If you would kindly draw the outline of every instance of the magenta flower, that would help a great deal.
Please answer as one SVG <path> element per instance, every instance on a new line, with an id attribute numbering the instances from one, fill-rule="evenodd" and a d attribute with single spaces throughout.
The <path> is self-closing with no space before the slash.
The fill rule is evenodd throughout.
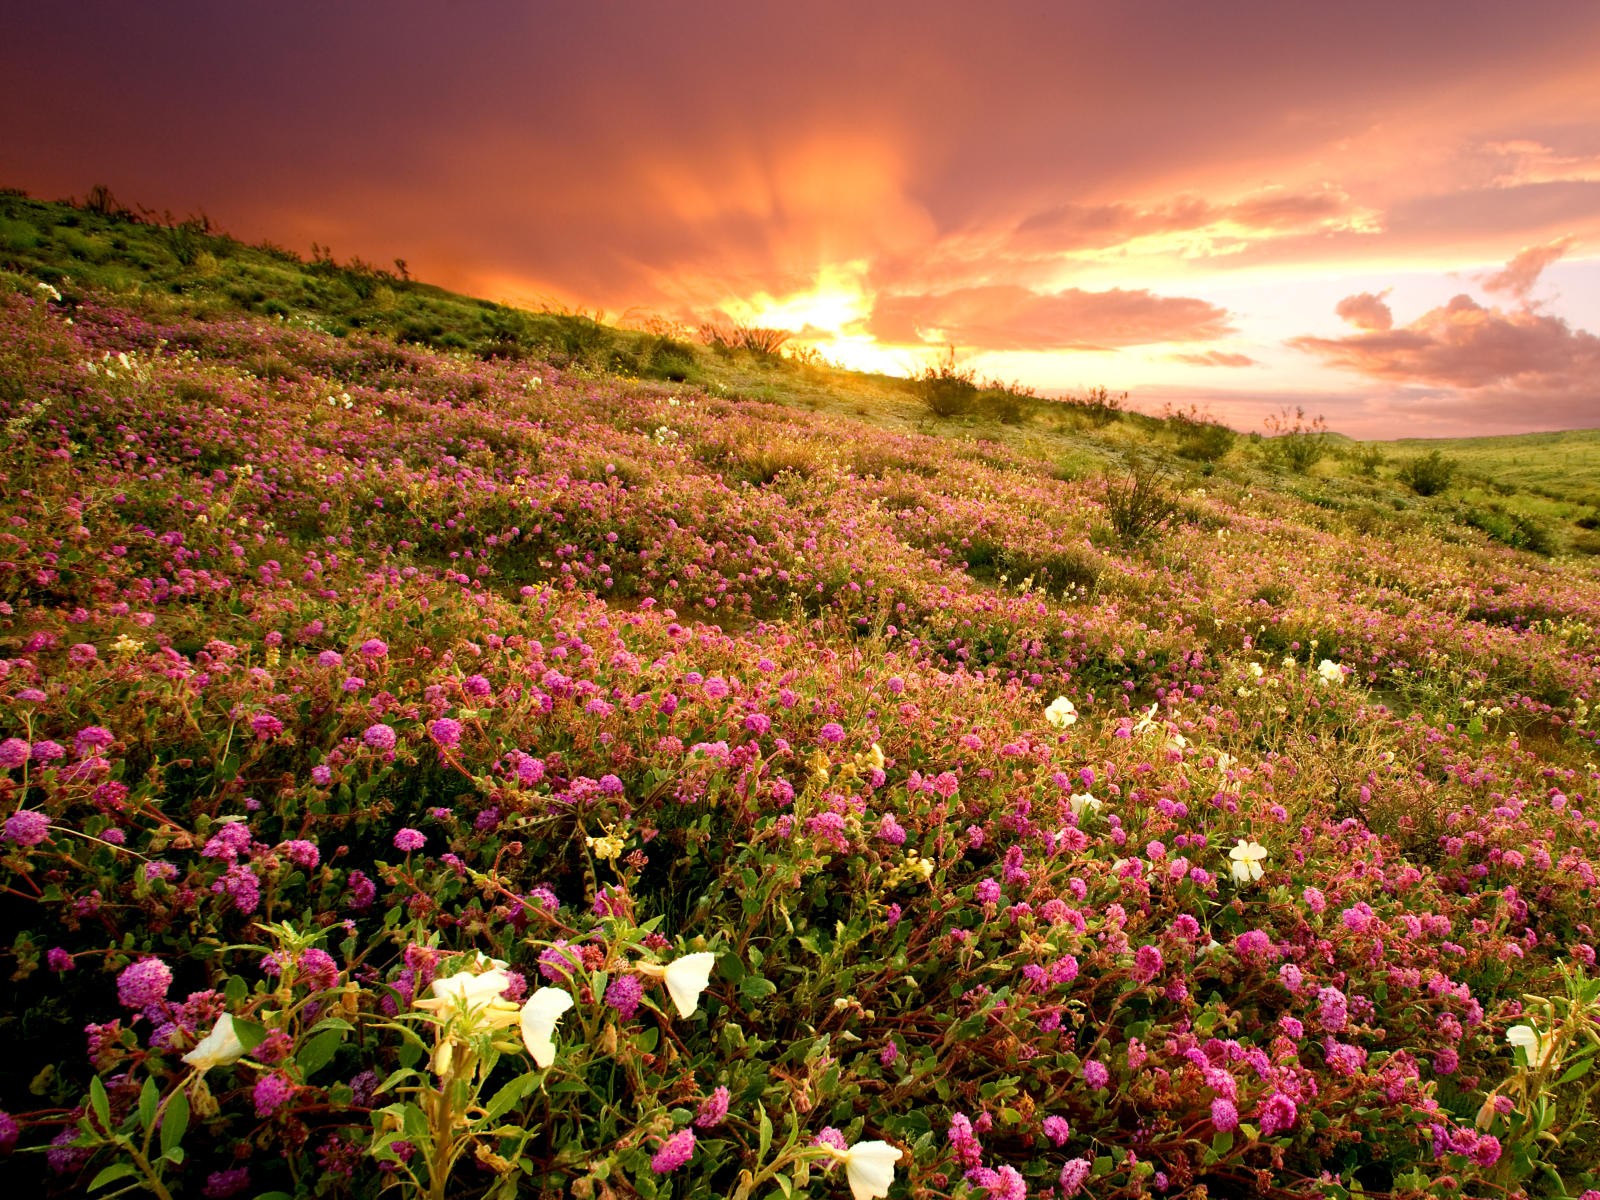
<path id="1" fill-rule="evenodd" d="M 1218 1097 L 1211 1102 L 1211 1116 L 1214 1127 L 1219 1132 L 1230 1132 L 1238 1128 L 1240 1118 L 1234 1102 L 1224 1097 Z"/>
<path id="2" fill-rule="evenodd" d="M 1097 1060 L 1092 1059 L 1085 1062 L 1082 1069 L 1085 1082 L 1091 1087 L 1097 1090 L 1105 1089 L 1109 1083 L 1109 1071 L 1105 1064 Z"/>
<path id="3" fill-rule="evenodd" d="M 164 1001 L 173 978 L 171 969 L 161 960 L 154 958 L 144 958 L 124 968 L 118 977 L 118 997 L 124 1007 L 137 1010 L 146 1008 Z"/>
<path id="4" fill-rule="evenodd" d="M 689 1161 L 695 1149 L 696 1139 L 692 1129 L 687 1127 L 667 1139 L 651 1160 L 652 1171 L 659 1175 L 668 1173 L 682 1166 Z"/>
<path id="5" fill-rule="evenodd" d="M 394 837 L 393 842 L 395 848 L 408 853 L 413 851 L 420 850 L 426 843 L 426 836 L 421 832 L 413 828 L 406 827 L 398 831 Z"/>
<path id="6" fill-rule="evenodd" d="M 1297 1107 L 1293 1099 L 1282 1092 L 1276 1090 L 1262 1105 L 1256 1117 L 1263 1137 L 1293 1129 L 1297 1119 Z"/>
<path id="7" fill-rule="evenodd" d="M 45 814 L 36 810 L 22 809 L 10 815 L 5 822 L 2 840 L 14 842 L 22 846 L 34 846 L 44 841 L 49 836 L 50 820 Z"/>
<path id="8" fill-rule="evenodd" d="M 363 733 L 362 740 L 368 747 L 381 752 L 386 752 L 394 749 L 397 740 L 395 730 L 390 726 L 383 723 L 378 723 L 368 727 Z"/>
<path id="9" fill-rule="evenodd" d="M 731 1097 L 729 1089 L 725 1086 L 720 1086 L 700 1105 L 692 1125 L 701 1128 L 711 1128 L 720 1124 L 726 1117 Z"/>
<path id="10" fill-rule="evenodd" d="M 429 724 L 429 733 L 440 746 L 447 749 L 454 748 L 459 744 L 462 733 L 462 727 L 459 721 L 451 718 L 441 718 Z"/>
<path id="11" fill-rule="evenodd" d="M 362 643 L 358 650 L 362 655 L 370 659 L 379 659 L 386 656 L 389 648 L 385 642 L 377 638 L 372 638 Z"/>
<path id="12" fill-rule="evenodd" d="M 1164 966 L 1164 961 L 1161 952 L 1156 946 L 1147 944 L 1140 947 L 1136 953 L 1132 976 L 1135 981 L 1141 984 L 1149 983 L 1159 976 Z"/>
<path id="13" fill-rule="evenodd" d="M 1042 1124 L 1043 1132 L 1051 1141 L 1057 1147 L 1063 1146 L 1070 1136 L 1070 1125 L 1066 1120 L 1058 1115 L 1050 1115 L 1045 1118 Z"/>
<path id="14" fill-rule="evenodd" d="M 252 1094 L 257 1117 L 263 1119 L 269 1117 L 291 1099 L 295 1090 L 294 1086 L 286 1076 L 280 1073 L 274 1072 L 262 1076 L 255 1085 Z"/>
<path id="15" fill-rule="evenodd" d="M 1078 1157 L 1067 1161 L 1063 1166 L 1058 1180 L 1063 1198 L 1075 1196 L 1080 1192 L 1089 1176 L 1092 1166 L 1090 1158 Z"/>
<path id="16" fill-rule="evenodd" d="M 604 993 L 604 1002 L 618 1013 L 619 1017 L 625 1020 L 631 1019 L 638 1009 L 644 990 L 643 978 L 635 974 L 622 974 L 611 980 Z"/>
<path id="17" fill-rule="evenodd" d="M 13 769 L 24 765 L 29 761 L 30 753 L 29 744 L 21 739 L 13 737 L 0 742 L 0 769 Z"/>

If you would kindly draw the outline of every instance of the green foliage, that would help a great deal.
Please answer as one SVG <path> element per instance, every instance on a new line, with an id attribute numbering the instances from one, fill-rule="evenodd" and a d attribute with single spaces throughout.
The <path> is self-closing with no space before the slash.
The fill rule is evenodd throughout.
<path id="1" fill-rule="evenodd" d="M 1396 478 L 1418 495 L 1426 497 L 1437 495 L 1447 490 L 1457 470 L 1457 462 L 1436 449 L 1424 455 L 1411 459 L 1397 471 Z"/>
<path id="2" fill-rule="evenodd" d="M 1111 526 L 1119 542 L 1126 547 L 1133 547 L 1155 539 L 1179 513 L 1179 506 L 1164 475 L 1144 460 L 1139 460 L 1125 477 L 1115 481 L 1108 479 L 1105 486 L 1104 503 Z"/>
<path id="3" fill-rule="evenodd" d="M 1548 556 L 1554 552 L 1555 546 L 1549 532 L 1543 524 L 1528 514 L 1509 511 L 1501 505 L 1492 504 L 1483 506 L 1467 506 L 1460 515 L 1466 524 L 1483 531 L 1498 541 L 1512 548 Z"/>
<path id="4" fill-rule="evenodd" d="M 974 410 L 979 392 L 974 370 L 957 365 L 954 347 L 948 347 L 938 361 L 925 367 L 914 381 L 915 392 L 927 412 L 935 418 L 945 419 L 968 414 Z"/>
<path id="5" fill-rule="evenodd" d="M 1206 463 L 1214 463 L 1225 457 L 1233 447 L 1237 435 L 1234 430 L 1192 405 L 1187 411 L 1168 407 L 1163 415 L 1166 423 L 1177 433 L 1177 453 L 1182 457 Z"/>
<path id="6" fill-rule="evenodd" d="M 1270 460 L 1299 474 L 1305 474 L 1327 454 L 1329 448 L 1330 436 L 1325 418 L 1319 415 L 1308 420 L 1303 407 L 1297 407 L 1292 413 L 1286 408 L 1266 419 L 1265 424 L 1271 436 L 1263 443 Z"/>
<path id="7" fill-rule="evenodd" d="M 1374 443 L 1358 443 L 1347 450 L 1346 456 L 1358 475 L 1370 478 L 1376 476 L 1378 470 L 1386 461 L 1386 456 L 1381 446 Z"/>

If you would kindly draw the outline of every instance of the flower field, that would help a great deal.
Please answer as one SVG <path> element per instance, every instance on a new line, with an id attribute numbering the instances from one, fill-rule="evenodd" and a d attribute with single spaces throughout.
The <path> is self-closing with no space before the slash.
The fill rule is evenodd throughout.
<path id="1" fill-rule="evenodd" d="M 1596 702 L 1600 668 L 1600 572 L 1579 560 L 1545 561 L 1395 514 L 1364 529 L 1263 475 L 1175 480 L 1172 521 L 1139 543 L 1113 534 L 1114 488 L 1010 448 L 532 362 L 479 359 L 261 318 L 185 316 L 37 287 L 0 294 L 0 885 L 9 948 L 1 975 L 0 1170 L 59 1196 L 780 1197 L 1578 1195 L 1600 1184 L 1593 1064 L 1600 1047 Z"/>

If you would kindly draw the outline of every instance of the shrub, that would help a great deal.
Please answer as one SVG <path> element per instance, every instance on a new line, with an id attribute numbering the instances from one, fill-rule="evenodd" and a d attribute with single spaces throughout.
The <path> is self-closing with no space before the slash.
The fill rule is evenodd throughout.
<path id="1" fill-rule="evenodd" d="M 1379 467 L 1387 460 L 1382 448 L 1374 444 L 1356 444 L 1348 450 L 1346 455 L 1358 475 L 1369 477 L 1375 476 Z"/>
<path id="2" fill-rule="evenodd" d="M 1524 550 L 1541 555 L 1550 555 L 1555 549 L 1549 533 L 1539 522 L 1526 514 L 1510 512 L 1496 503 L 1482 508 L 1470 507 L 1463 511 L 1462 518 L 1468 525 L 1481 530 L 1496 540 L 1514 549 Z"/>
<path id="3" fill-rule="evenodd" d="M 953 348 L 948 348 L 937 363 L 927 366 L 914 381 L 915 392 L 932 416 L 943 419 L 967 414 L 974 410 L 979 389 L 972 369 L 957 366 Z"/>
<path id="4" fill-rule="evenodd" d="M 1163 418 L 1177 432 L 1177 451 L 1180 456 L 1205 463 L 1213 463 L 1225 457 L 1232 448 L 1237 435 L 1234 430 L 1192 405 L 1188 411 L 1174 409 L 1169 405 Z"/>
<path id="5" fill-rule="evenodd" d="M 1108 481 L 1105 488 L 1104 501 L 1108 518 L 1119 541 L 1126 546 L 1134 546 L 1152 539 L 1165 529 L 1178 512 L 1178 506 L 1164 476 L 1146 462 L 1138 461 L 1125 478 L 1116 482 Z"/>
<path id="6" fill-rule="evenodd" d="M 1438 449 L 1411 460 L 1400 468 L 1395 477 L 1419 496 L 1433 496 L 1446 490 L 1450 484 L 1457 468 L 1456 461 L 1443 455 Z"/>
<path id="7" fill-rule="evenodd" d="M 1286 408 L 1279 413 L 1268 417 L 1265 424 L 1271 435 L 1265 442 L 1266 452 L 1271 460 L 1300 474 L 1306 473 L 1327 454 L 1329 435 L 1325 418 L 1319 415 L 1308 421 L 1304 409 L 1298 406 L 1292 413 Z"/>

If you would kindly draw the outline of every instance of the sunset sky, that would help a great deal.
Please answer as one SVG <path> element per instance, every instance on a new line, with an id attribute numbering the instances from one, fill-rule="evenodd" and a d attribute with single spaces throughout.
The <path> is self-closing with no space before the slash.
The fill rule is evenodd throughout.
<path id="1" fill-rule="evenodd" d="M 985 3 L 497 3 L 481 0 L 114 4 L 10 3 L 0 57 L 0 184 L 59 199 L 106 183 L 122 201 L 182 215 L 201 210 L 234 235 L 386 263 L 402 256 L 416 277 L 494 299 L 604 310 L 609 318 L 731 319 L 791 328 L 842 364 L 907 373 L 951 343 L 978 372 L 1051 392 L 1104 384 L 1148 410 L 1195 404 L 1247 431 L 1284 405 L 1301 405 L 1357 437 L 1431 436 L 1600 426 L 1600 5 L 1589 3 Z"/>

